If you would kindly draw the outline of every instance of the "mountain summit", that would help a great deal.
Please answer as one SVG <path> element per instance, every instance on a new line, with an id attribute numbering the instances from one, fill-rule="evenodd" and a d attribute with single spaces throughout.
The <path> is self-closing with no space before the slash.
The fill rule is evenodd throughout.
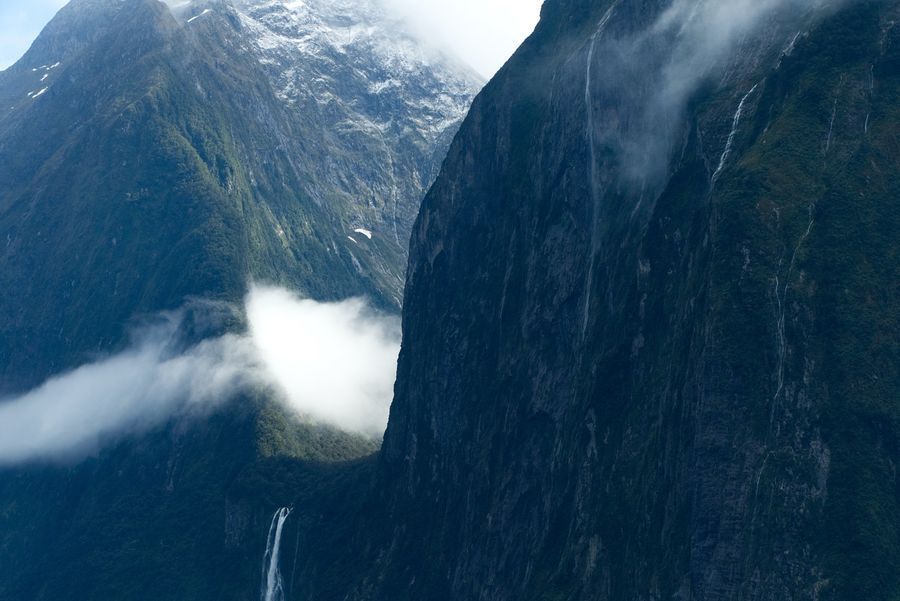
<path id="1" fill-rule="evenodd" d="M 126 323 L 135 316 L 178 307 L 189 297 L 238 300 L 251 279 L 285 284 L 318 301 L 365 295 L 386 311 L 399 311 L 405 271 L 407 239 L 422 195 L 436 175 L 444 152 L 480 83 L 472 72 L 392 32 L 390 18 L 371 3 L 194 2 L 173 9 L 155 0 L 74 0 L 59 13 L 18 63 L 0 75 L 0 236 L 0 289 L 0 374 L 7 389 L 20 388 L 121 344 Z"/>

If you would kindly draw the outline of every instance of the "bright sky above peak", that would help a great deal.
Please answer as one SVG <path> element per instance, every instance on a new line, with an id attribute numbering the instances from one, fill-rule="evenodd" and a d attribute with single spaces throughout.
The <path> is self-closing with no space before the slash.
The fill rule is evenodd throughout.
<path id="1" fill-rule="evenodd" d="M 0 0 L 0 69 L 4 69 L 11 65 L 23 55 L 42 28 L 62 6 L 66 4 L 67 0 Z"/>
<path id="2" fill-rule="evenodd" d="M 409 21 L 411 25 L 427 39 L 450 50 L 487 78 L 494 74 L 536 25 L 542 0 L 455 0 L 451 3 L 444 0 L 385 0 Z M 39 32 L 67 0 L 0 0 L 0 70 L 11 65 L 23 55 Z"/>
<path id="3" fill-rule="evenodd" d="M 394 7 L 427 39 L 449 49 L 487 78 L 491 77 L 506 61 L 532 31 L 537 23 L 543 0 L 452 0 L 387 0 L 388 4 Z"/>

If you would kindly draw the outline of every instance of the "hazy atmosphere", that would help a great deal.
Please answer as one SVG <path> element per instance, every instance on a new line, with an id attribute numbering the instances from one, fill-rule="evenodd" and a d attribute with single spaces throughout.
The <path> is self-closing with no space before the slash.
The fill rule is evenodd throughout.
<path id="1" fill-rule="evenodd" d="M 354 432 L 378 438 L 387 422 L 399 346 L 399 324 L 396 319 L 375 315 L 361 299 L 329 304 L 300 299 L 285 290 L 255 286 L 247 296 L 245 309 L 249 323 L 248 335 L 227 334 L 184 349 L 178 340 L 187 314 L 206 323 L 237 309 L 217 303 L 195 303 L 188 309 L 161 315 L 134 334 L 130 349 L 54 378 L 20 397 L 0 400 L 0 464 L 47 459 L 66 460 L 79 459 L 128 434 L 139 434 L 176 415 L 204 415 L 242 391 L 269 387 L 293 409 L 310 418 Z"/>
<path id="2" fill-rule="evenodd" d="M 0 601 L 635 601 L 900 601 L 900 201 L 900 0 L 0 0 Z"/>
<path id="3" fill-rule="evenodd" d="M 541 0 L 462 0 L 450 3 L 434 0 L 386 0 L 387 4 L 405 18 L 414 30 L 429 42 L 445 47 L 469 64 L 485 77 L 490 77 L 505 61 L 526 36 L 532 31 L 538 20 Z M 22 56 L 42 28 L 62 6 L 66 5 L 66 0 L 0 0 L 0 69 L 6 69 Z"/>

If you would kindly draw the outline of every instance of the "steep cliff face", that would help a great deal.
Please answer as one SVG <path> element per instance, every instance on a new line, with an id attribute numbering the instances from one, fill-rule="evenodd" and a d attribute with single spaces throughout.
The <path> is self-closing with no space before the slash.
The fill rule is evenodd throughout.
<path id="1" fill-rule="evenodd" d="M 788 2 L 738 3 L 550 0 L 537 31 L 477 99 L 419 216 L 413 235 L 397 393 L 380 465 L 380 502 L 391 517 L 371 551 L 375 568 L 357 593 L 360 599 L 895 599 L 900 592 L 900 529 L 898 333 L 897 181 L 898 5 L 894 2 Z"/>

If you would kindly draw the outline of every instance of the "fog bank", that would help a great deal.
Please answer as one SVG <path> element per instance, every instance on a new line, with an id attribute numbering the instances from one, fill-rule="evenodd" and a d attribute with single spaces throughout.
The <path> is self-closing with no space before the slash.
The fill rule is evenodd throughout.
<path id="1" fill-rule="evenodd" d="M 30 392 L 0 401 L 0 465 L 40 460 L 78 460 L 128 436 L 140 434 L 175 417 L 204 415 L 239 394 L 252 389 L 265 389 L 307 419 L 376 438 L 384 431 L 392 395 L 400 337 L 399 320 L 376 315 L 361 299 L 335 303 L 317 303 L 276 288 L 254 287 L 247 296 L 245 307 L 249 325 L 247 334 L 226 334 L 184 348 L 182 337 L 189 311 L 164 314 L 137 332 L 129 349 L 52 378 Z M 215 319 L 216 304 L 199 304 L 190 310 L 190 320 Z"/>

